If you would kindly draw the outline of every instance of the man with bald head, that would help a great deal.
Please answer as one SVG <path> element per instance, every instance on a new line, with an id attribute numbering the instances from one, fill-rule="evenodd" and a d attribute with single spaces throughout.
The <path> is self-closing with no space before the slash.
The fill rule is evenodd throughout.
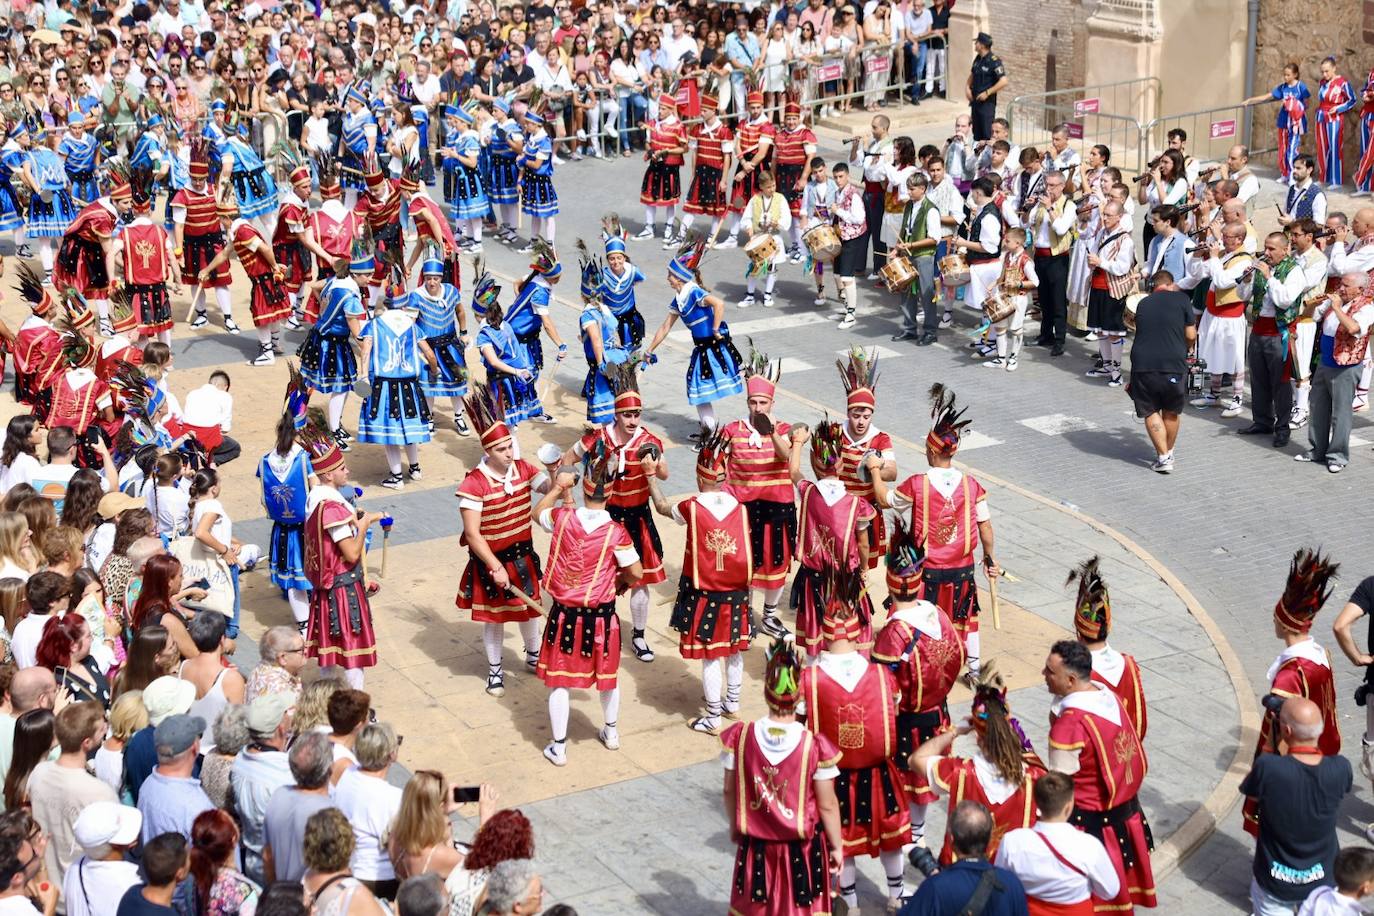
<path id="1" fill-rule="evenodd" d="M 1259 247 L 1258 235 L 1249 221 L 1245 205 L 1241 200 L 1233 198 L 1222 203 L 1218 197 L 1222 214 L 1223 226 L 1230 225 L 1239 225 L 1245 229 L 1245 237 L 1243 249 L 1252 256 L 1258 253 Z"/>
<path id="2" fill-rule="evenodd" d="M 1353 272 L 1342 276 L 1340 290 L 1304 309 L 1320 326 L 1320 361 L 1312 377 L 1309 401 L 1309 439 L 1312 449 L 1294 457 L 1298 461 L 1325 462 L 1330 473 L 1339 473 L 1349 461 L 1349 440 L 1353 411 L 1352 404 L 1361 369 L 1368 353 L 1369 331 L 1374 322 L 1374 301 L 1370 294 L 1369 273 Z"/>
<path id="3" fill-rule="evenodd" d="M 1259 193 L 1259 180 L 1249 169 L 1249 149 L 1244 145 L 1235 145 L 1228 150 L 1227 160 L 1221 170 L 1221 178 L 1237 183 L 1236 195 L 1244 202 L 1248 202 Z"/>
<path id="4" fill-rule="evenodd" d="M 1194 407 L 1203 408 L 1222 406 L 1222 416 L 1227 418 L 1239 416 L 1242 410 L 1242 398 L 1245 388 L 1245 354 L 1247 325 L 1245 315 L 1245 301 L 1239 290 L 1241 279 L 1252 263 L 1252 257 L 1243 249 L 1247 231 L 1244 225 L 1233 222 L 1223 224 L 1221 242 L 1212 239 L 1208 247 L 1195 251 L 1188 264 L 1188 274 L 1179 283 L 1180 289 L 1191 290 L 1204 280 L 1210 281 L 1206 299 L 1206 306 L 1198 326 L 1198 355 L 1205 360 L 1210 378 L 1209 391 L 1191 402 Z M 1229 398 L 1222 400 L 1222 387 L 1226 374 L 1231 376 L 1232 392 Z"/>
<path id="5" fill-rule="evenodd" d="M 1324 756 L 1317 746 L 1324 727 L 1321 709 L 1309 699 L 1269 694 L 1265 706 L 1281 705 L 1279 716 L 1280 753 L 1259 754 L 1239 790 L 1258 805 L 1260 818 L 1252 871 L 1251 898 L 1255 914 L 1295 914 L 1309 893 L 1317 887 L 1334 885 L 1334 866 L 1338 845 L 1336 829 L 1341 800 L 1354 784 L 1350 762 L 1340 755 Z"/>
<path id="6" fill-rule="evenodd" d="M 12 760 L 15 724 L 20 715 L 34 709 L 54 709 L 59 694 L 53 671 L 40 665 L 19 670 L 12 679 L 9 690 L 11 714 L 0 714 L 0 783 L 8 772 Z"/>

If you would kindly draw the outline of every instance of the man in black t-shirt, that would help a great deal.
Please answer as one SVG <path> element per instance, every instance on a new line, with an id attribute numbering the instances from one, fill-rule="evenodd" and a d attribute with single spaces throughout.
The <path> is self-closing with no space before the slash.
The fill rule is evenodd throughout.
<path id="1" fill-rule="evenodd" d="M 502 69 L 500 76 L 501 89 L 504 94 L 514 91 L 516 99 L 523 100 L 528 99 L 534 87 L 535 74 L 530 66 L 525 62 L 525 52 L 522 46 L 512 43 L 508 48 L 509 61 Z"/>
<path id="2" fill-rule="evenodd" d="M 1357 619 L 1374 615 L 1374 576 L 1364 578 L 1355 589 L 1333 624 L 1333 632 L 1342 651 L 1352 664 L 1363 669 L 1364 683 L 1355 691 L 1356 702 L 1365 708 L 1366 725 L 1361 742 L 1362 755 L 1360 768 L 1363 775 L 1374 783 L 1374 703 L 1368 702 L 1368 692 L 1374 692 L 1374 617 L 1361 649 L 1351 631 Z M 1374 823 L 1366 828 L 1366 838 L 1374 843 Z"/>
<path id="3" fill-rule="evenodd" d="M 1130 378 L 1127 389 L 1134 403 L 1138 416 L 1144 419 L 1148 435 L 1157 452 L 1157 458 L 1150 468 L 1159 473 L 1167 474 L 1173 471 L 1173 453 L 1186 396 L 1186 360 L 1196 341 L 1195 321 L 1189 294 L 1179 291 L 1170 272 L 1161 269 L 1154 274 L 1154 291 L 1140 301 L 1135 315 L 1136 331 L 1130 354 Z"/>
<path id="4" fill-rule="evenodd" d="M 1353 783 L 1350 763 L 1343 757 L 1324 757 L 1316 746 L 1323 728 L 1322 712 L 1311 700 L 1294 697 L 1285 700 L 1279 713 L 1281 738 L 1288 748 L 1285 754 L 1259 754 L 1239 790 L 1259 803 L 1260 822 L 1252 870 L 1251 898 L 1255 914 L 1294 912 L 1314 888 L 1334 885 L 1334 862 L 1338 847 L 1336 827 L 1340 804 Z"/>

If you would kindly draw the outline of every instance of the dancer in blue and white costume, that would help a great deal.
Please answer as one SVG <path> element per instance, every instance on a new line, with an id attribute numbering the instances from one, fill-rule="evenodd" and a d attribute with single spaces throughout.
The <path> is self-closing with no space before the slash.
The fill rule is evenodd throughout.
<path id="1" fill-rule="evenodd" d="M 22 181 L 21 173 L 28 158 L 31 139 L 27 125 L 22 120 L 11 128 L 4 144 L 0 148 L 0 233 L 12 232 L 17 252 L 20 257 L 30 256 L 24 241 L 24 215 L 20 208 L 15 189 L 15 181 Z"/>
<path id="2" fill-rule="evenodd" d="M 481 141 L 475 115 L 462 107 L 449 105 L 445 109 L 445 140 L 440 152 L 443 158 L 444 196 L 449 205 L 458 230 L 460 247 L 469 253 L 480 254 L 482 241 L 482 222 L 490 207 L 479 172 Z"/>
<path id="3" fill-rule="evenodd" d="M 304 525 L 307 519 L 307 494 L 315 480 L 308 453 L 297 443 L 297 432 L 305 427 L 309 392 L 293 370 L 287 391 L 283 413 L 277 424 L 275 448 L 260 460 L 256 475 L 261 482 L 261 501 L 272 523 L 269 545 L 269 569 L 271 582 L 285 593 L 297 626 L 304 634 L 309 611 L 308 596 L 311 586 L 304 572 Z"/>
<path id="4" fill-rule="evenodd" d="M 517 121 L 510 115 L 511 107 L 509 101 L 503 98 L 495 98 L 492 103 L 493 120 L 488 147 L 490 162 L 490 172 L 485 185 L 487 196 L 496 209 L 499 225 L 495 235 L 498 240 L 508 244 L 515 242 L 516 206 L 519 200 L 519 170 L 517 159 L 524 149 L 525 137 Z"/>
<path id="5" fill-rule="evenodd" d="M 530 273 L 518 289 L 516 296 L 505 316 L 528 354 L 526 364 L 533 373 L 533 381 L 537 382 L 544 368 L 544 358 L 541 333 L 547 333 L 557 348 L 556 361 L 560 363 L 566 358 L 568 350 L 549 314 L 552 297 L 552 287 L 559 282 L 563 269 L 550 244 L 537 236 L 530 243 L 534 253 Z M 540 403 L 539 410 L 530 418 L 546 423 L 555 422 Z"/>
<path id="6" fill-rule="evenodd" d="M 221 149 L 221 176 L 231 180 L 241 219 L 252 222 L 266 240 L 274 237 L 279 205 L 276 185 L 261 159 L 249 143 L 247 137 L 247 124 L 242 124 L 238 133 L 228 136 Z"/>
<path id="7" fill-rule="evenodd" d="M 328 426 L 339 449 L 347 453 L 349 435 L 341 423 L 348 394 L 358 379 L 358 368 L 351 341 L 359 336 L 367 315 L 362 299 L 359 281 L 366 283 L 376 269 L 373 256 L 360 244 L 353 260 L 335 262 L 333 277 L 313 283 L 320 302 L 318 317 L 297 351 L 303 377 L 310 389 L 328 395 L 327 416 Z"/>
<path id="8" fill-rule="evenodd" d="M 98 144 L 95 135 L 85 130 L 85 117 L 79 110 L 68 114 L 67 131 L 56 150 L 64 159 L 64 165 L 70 184 L 70 192 L 78 209 L 101 197 L 96 179 L 96 171 Z"/>
<path id="9" fill-rule="evenodd" d="M 364 158 L 379 148 L 378 124 L 367 106 L 367 100 L 356 87 L 351 87 L 346 94 L 346 110 L 342 119 L 342 132 L 339 154 L 340 182 L 344 189 L 344 207 L 351 211 L 357 203 L 359 192 L 365 189 L 364 172 Z"/>
<path id="10" fill-rule="evenodd" d="M 535 375 L 529 363 L 528 351 L 518 338 L 515 329 L 504 317 L 504 309 L 499 302 L 500 287 L 479 267 L 479 275 L 475 281 L 472 302 L 474 314 L 481 317 L 482 324 L 477 333 L 475 343 L 482 358 L 489 385 L 498 395 L 505 422 L 513 431 L 520 422 L 543 413 L 535 386 Z"/>
<path id="11" fill-rule="evenodd" d="M 578 322 L 588 369 L 581 392 L 587 403 L 587 419 L 590 424 L 602 426 L 613 421 L 616 392 L 609 377 L 612 367 L 626 363 L 630 353 L 620 345 L 616 316 L 601 298 L 603 268 L 595 258 L 591 258 L 585 245 L 579 239 L 578 248 L 583 254 L 581 265 L 581 290 L 584 306 Z"/>
<path id="12" fill-rule="evenodd" d="M 645 352 L 645 364 L 657 362 L 655 350 L 667 336 L 674 323 L 680 318 L 692 335 L 694 347 L 689 362 L 686 378 L 687 401 L 697 408 L 700 423 L 711 431 L 718 425 L 712 402 L 744 393 L 745 388 L 741 368 L 741 358 L 730 337 L 728 326 L 724 320 L 725 302 L 702 288 L 697 270 L 706 242 L 695 239 L 668 264 L 668 281 L 675 294 L 667 315 Z"/>
<path id="13" fill-rule="evenodd" d="M 227 105 L 222 99 L 215 99 L 210 106 L 210 116 L 201 131 L 201 136 L 206 142 L 206 157 L 210 167 L 210 174 L 217 183 L 222 167 L 222 149 L 228 137 L 228 128 L 226 127 Z"/>
<path id="14" fill-rule="evenodd" d="M 370 389 L 361 407 L 357 435 L 359 443 L 383 444 L 390 473 L 381 483 L 383 487 L 399 490 L 404 488 L 401 461 L 402 446 L 406 454 L 409 478 L 414 481 L 422 480 L 418 446 L 431 440 L 429 428 L 430 412 L 422 388 L 421 379 L 427 364 L 430 375 L 437 374 L 438 366 L 433 352 L 422 337 L 414 316 L 407 308 L 409 296 L 400 283 L 394 283 L 387 300 L 388 310 L 364 324 L 359 334 L 362 344 L 361 362 L 366 367 Z"/>
<path id="15" fill-rule="evenodd" d="M 552 246 L 555 242 L 556 217 L 559 212 L 559 203 L 553 180 L 553 148 L 546 126 L 546 115 L 533 110 L 527 110 L 525 117 L 528 133 L 523 152 L 518 161 L 521 169 L 521 211 L 531 218 L 532 243 L 521 250 L 523 254 L 533 252 L 533 238 L 543 238 Z"/>
<path id="16" fill-rule="evenodd" d="M 623 236 L 609 236 L 605 242 L 606 266 L 600 273 L 601 286 L 600 291 L 602 300 L 616 317 L 619 341 L 619 346 L 631 351 L 639 348 L 644 340 L 646 328 L 643 316 L 637 308 L 635 286 L 645 281 L 646 277 L 637 267 L 629 261 Z"/>
<path id="17" fill-rule="evenodd" d="M 437 375 L 422 381 L 422 388 L 430 403 L 430 431 L 433 431 L 434 398 L 448 396 L 454 412 L 455 427 L 461 436 L 470 436 L 470 430 L 463 414 L 463 398 L 468 392 L 468 375 L 465 360 L 468 330 L 467 317 L 458 287 L 444 281 L 445 265 L 441 259 L 431 256 L 424 261 L 421 269 L 422 285 L 410 292 L 408 308 L 416 312 L 420 334 L 433 352 L 438 366 Z"/>
<path id="18" fill-rule="evenodd" d="M 77 211 L 68 189 L 68 179 L 62 159 L 54 149 L 57 137 L 41 130 L 21 170 L 21 177 L 32 191 L 28 208 L 27 237 L 37 240 L 39 255 L 46 275 L 51 275 L 57 245 L 76 216 Z"/>

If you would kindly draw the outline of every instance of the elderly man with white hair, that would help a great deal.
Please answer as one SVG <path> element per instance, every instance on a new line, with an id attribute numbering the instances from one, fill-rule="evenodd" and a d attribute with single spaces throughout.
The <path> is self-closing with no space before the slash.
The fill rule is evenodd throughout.
<path id="1" fill-rule="evenodd" d="M 541 881 L 532 861 L 528 859 L 509 859 L 494 866 L 487 881 L 484 901 L 478 911 L 481 916 L 524 916 L 541 912 L 543 891 Z"/>
<path id="2" fill-rule="evenodd" d="M 1349 440 L 1353 413 L 1352 404 L 1362 365 L 1367 354 L 1370 328 L 1374 321 L 1374 302 L 1371 298 L 1368 273 L 1348 273 L 1343 276 L 1340 289 L 1304 309 L 1320 326 L 1320 361 L 1312 377 L 1309 407 L 1309 434 L 1310 450 L 1295 456 L 1295 460 L 1309 462 L 1325 462 L 1330 473 L 1339 473 L 1349 461 Z"/>
<path id="3" fill-rule="evenodd" d="M 304 635 L 294 626 L 275 626 L 266 631 L 259 646 L 260 664 L 252 671 L 246 685 L 244 702 L 250 704 L 260 696 L 277 693 L 288 693 L 298 699 L 302 688 L 300 674 L 306 663 Z"/>
<path id="4" fill-rule="evenodd" d="M 1328 262 L 1330 274 L 1340 277 L 1349 272 L 1374 272 L 1374 208 L 1364 207 L 1357 211 L 1349 227 L 1343 224 L 1336 227 L 1334 241 L 1328 251 Z M 1361 372 L 1354 399 L 1353 410 L 1358 411 L 1366 409 L 1374 361 L 1367 353 Z"/>

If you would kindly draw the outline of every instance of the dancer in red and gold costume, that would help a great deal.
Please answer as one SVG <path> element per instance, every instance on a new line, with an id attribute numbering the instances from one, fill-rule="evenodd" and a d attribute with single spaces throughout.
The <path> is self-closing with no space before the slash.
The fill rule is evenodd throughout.
<path id="1" fill-rule="evenodd" d="M 280 323 L 291 316 L 291 302 L 281 281 L 286 271 L 276 260 L 272 246 L 257 227 L 241 217 L 237 206 L 232 201 L 219 204 L 218 216 L 230 242 L 198 274 L 203 280 L 212 276 L 222 263 L 226 264 L 231 252 L 238 258 L 248 276 L 251 286 L 250 310 L 259 341 L 259 354 L 248 364 L 254 366 L 272 366 L 280 350 L 279 335 Z"/>
<path id="2" fill-rule="evenodd" d="M 124 288 L 138 318 L 137 336 L 144 341 L 154 339 L 170 344 L 173 323 L 168 283 L 180 287 L 181 273 L 170 234 L 151 215 L 152 202 L 147 182 L 151 180 L 148 175 L 135 181 L 133 193 L 133 220 L 116 234 L 107 258 L 107 273 Z"/>
<path id="3" fill-rule="evenodd" d="M 111 389 L 94 371 L 99 355 L 93 337 L 96 321 L 95 316 L 83 303 L 68 303 L 66 314 L 57 324 L 63 338 L 63 353 L 68 368 L 53 380 L 51 391 L 51 407 L 43 421 L 46 427 L 68 426 L 75 431 L 82 447 L 78 449 L 78 464 L 84 467 L 99 467 L 104 463 L 85 436 L 92 426 L 104 431 L 108 440 L 112 440 L 122 420 L 116 417 Z"/>
<path id="4" fill-rule="evenodd" d="M 206 326 L 208 321 L 205 299 L 207 290 L 213 290 L 216 303 L 224 318 L 225 329 L 235 335 L 241 330 L 233 319 L 230 295 L 231 274 L 227 260 L 221 261 L 216 269 L 201 279 L 200 271 L 213 261 L 226 245 L 225 235 L 220 223 L 215 188 L 207 182 L 211 166 L 198 148 L 193 150 L 189 168 L 190 184 L 178 190 L 170 201 L 174 228 L 175 251 L 181 259 L 183 275 L 191 285 L 191 305 L 194 316 L 189 325 L 193 330 Z"/>
<path id="5" fill-rule="evenodd" d="M 551 486 L 533 510 L 533 519 L 552 536 L 543 586 L 553 600 L 536 669 L 537 676 L 550 688 L 548 704 L 553 740 L 543 749 L 543 756 L 556 766 L 566 766 L 566 745 L 570 706 L 569 689 L 596 689 L 599 693 L 605 722 L 597 738 L 609 750 L 620 749 L 617 726 L 620 697 L 618 671 L 621 648 L 621 632 L 615 597 L 638 579 L 643 570 L 637 553 L 626 529 L 605 511 L 610 488 L 617 476 L 616 457 L 604 444 L 595 444 L 583 462 L 589 490 L 584 491 L 584 508 L 561 504 L 577 484 L 577 474 L 569 467 L 560 468 Z"/>
<path id="6" fill-rule="evenodd" d="M 386 177 L 382 172 L 373 155 L 367 158 L 365 181 L 366 193 L 360 196 L 353 211 L 360 217 L 361 225 L 370 235 L 377 248 L 377 265 L 368 287 L 367 303 L 370 309 L 377 307 L 387 278 L 387 264 L 392 255 L 399 257 L 404 248 L 400 222 L 401 211 L 405 204 L 400 191 L 400 180 Z"/>
<path id="7" fill-rule="evenodd" d="M 814 665 L 807 667 L 801 674 L 801 692 L 808 730 L 838 747 L 841 755 L 834 789 L 839 802 L 844 858 L 839 890 L 851 913 L 858 909 L 855 856 L 865 855 L 879 858 L 887 878 L 888 912 L 894 912 L 903 892 L 903 847 L 909 839 L 910 823 L 906 799 L 897 765 L 897 682 L 889 667 L 871 662 L 858 650 L 863 625 L 854 609 L 854 599 L 862 590 L 862 572 L 830 569 L 823 625 L 825 648 Z"/>
<path id="8" fill-rule="evenodd" d="M 1134 656 L 1116 651 L 1107 644 L 1112 612 L 1109 590 L 1100 574 L 1098 557 L 1094 556 L 1070 573 L 1066 585 L 1077 580 L 1079 584 L 1075 607 L 1074 624 L 1079 641 L 1088 648 L 1092 656 L 1093 680 L 1110 688 L 1120 699 L 1142 744 L 1148 727 L 1148 716 L 1140 668 Z"/>
<path id="9" fill-rule="evenodd" d="M 712 218 L 711 229 L 707 239 L 714 241 L 727 208 L 729 199 L 729 183 L 727 179 L 733 159 L 734 141 L 732 132 L 719 118 L 717 112 L 717 100 L 713 95 L 702 94 L 700 102 L 703 121 L 688 129 L 689 148 L 693 151 L 693 175 L 683 207 L 679 233 L 672 239 L 665 241 L 663 247 L 669 250 L 685 240 L 696 215 L 706 215 Z"/>
<path id="10" fill-rule="evenodd" d="M 956 409 L 956 394 L 938 382 L 930 390 L 933 424 L 925 442 L 929 472 L 909 477 L 895 489 L 889 489 L 879 476 L 870 475 L 878 502 L 902 513 L 910 511 L 914 536 L 925 545 L 926 555 L 924 570 L 925 596 L 948 614 L 964 640 L 969 676 L 976 679 L 979 668 L 978 598 L 975 577 L 975 547 L 981 542 L 983 567 L 990 578 L 1001 574 L 994 560 L 993 530 L 984 488 L 976 479 L 951 466 L 964 428 L 972 421 L 961 418 L 968 408 Z"/>
<path id="11" fill-rule="evenodd" d="M 815 657 L 822 649 L 822 623 L 825 612 L 828 578 L 836 570 L 861 576 L 872 548 L 870 530 L 876 513 L 866 500 L 848 493 L 838 476 L 843 454 L 844 435 L 840 424 L 826 419 L 810 435 L 810 462 L 817 479 L 815 483 L 804 479 L 797 482 L 800 503 L 797 545 L 798 572 L 793 582 L 789 605 L 795 612 L 799 640 L 809 656 Z M 866 591 L 860 589 L 855 606 L 858 651 L 867 658 L 873 647 L 873 604 Z M 795 427 L 795 431 L 805 438 L 805 427 Z M 800 442 L 793 442 L 794 448 L 801 448 Z"/>
<path id="12" fill-rule="evenodd" d="M 352 689 L 363 690 L 365 669 L 376 665 L 376 643 L 366 579 L 366 538 L 368 527 L 381 521 L 383 514 L 358 511 L 344 496 L 342 490 L 349 482 L 349 471 L 329 432 L 314 428 L 303 438 L 309 451 L 313 476 L 319 481 L 309 489 L 304 536 L 304 572 L 311 585 L 306 636 L 306 655 L 318 659 L 324 673 L 338 667 Z"/>
<path id="13" fill-rule="evenodd" d="M 887 552 L 887 527 L 870 479 L 872 472 L 867 466 L 869 455 L 876 454 L 881 460 L 876 471 L 886 483 L 895 481 L 897 474 L 894 445 L 889 435 L 876 427 L 872 422 L 876 407 L 876 392 L 878 373 L 876 352 L 870 354 L 857 347 L 851 349 L 846 363 L 837 363 L 846 393 L 846 421 L 844 425 L 843 457 L 838 475 L 849 493 L 867 500 L 875 512 L 870 528 L 870 548 L 867 558 L 868 569 L 875 569 L 879 561 Z"/>
<path id="14" fill-rule="evenodd" d="M 109 194 L 85 205 L 66 229 L 54 264 L 52 282 L 59 289 L 73 287 L 98 309 L 101 333 L 107 335 L 111 332 L 108 305 L 111 276 L 108 269 L 108 255 L 120 219 L 128 216 L 132 201 L 132 190 L 126 180 L 117 176 Z"/>
<path id="15" fill-rule="evenodd" d="M 1273 613 L 1274 635 L 1286 645 L 1268 671 L 1269 690 L 1263 702 L 1265 709 L 1255 755 L 1281 752 L 1279 737 L 1279 710 L 1285 698 L 1300 697 L 1313 701 L 1322 712 L 1323 729 L 1317 745 L 1323 756 L 1335 756 L 1340 753 L 1341 743 L 1333 675 L 1328 654 L 1310 635 L 1313 620 L 1329 596 L 1339 565 L 1304 547 L 1297 552 L 1292 561 L 1284 592 Z M 1245 831 L 1258 837 L 1259 811 L 1255 799 L 1247 798 L 1243 809 Z"/>
<path id="16" fill-rule="evenodd" d="M 749 202 L 759 191 L 759 178 L 772 172 L 772 151 L 776 130 L 770 117 L 764 113 L 764 99 L 761 91 L 752 88 L 746 95 L 747 117 L 739 121 L 735 129 L 735 140 L 737 167 L 732 184 L 729 209 L 731 220 L 729 235 L 719 247 L 730 248 L 737 246 L 742 215 Z"/>
<path id="17" fill-rule="evenodd" d="M 510 590 L 517 587 L 534 603 L 540 602 L 540 563 L 532 543 L 529 507 L 532 493 L 545 493 L 550 485 L 547 473 L 518 456 L 518 446 L 506 422 L 496 394 L 484 383 L 477 383 L 465 400 L 467 415 L 479 435 L 485 455 L 456 488 L 464 528 L 460 543 L 468 548 L 471 556 L 461 578 L 455 605 L 461 610 L 471 611 L 473 621 L 484 625 L 483 639 L 489 665 L 486 692 L 497 698 L 504 696 L 502 653 L 505 623 L 518 623 L 524 647 L 526 666 L 533 672 L 539 660 L 539 612 Z"/>
<path id="18" fill-rule="evenodd" d="M 273 256 L 284 272 L 280 281 L 289 301 L 292 317 L 300 316 L 304 305 L 300 298 L 301 290 L 313 279 L 312 258 L 319 258 L 321 266 L 328 268 L 332 266 L 329 252 L 322 247 L 314 235 L 309 205 L 312 189 L 312 177 L 309 165 L 303 163 L 295 166 L 289 174 L 291 189 L 281 202 L 272 240 Z"/>
<path id="19" fill-rule="evenodd" d="M 1033 825 L 1037 816 L 1032 794 L 1035 780 L 1046 771 L 1007 705 L 1006 686 L 992 659 L 981 672 L 968 720 L 922 743 L 908 763 L 911 770 L 927 779 L 935 797 L 948 796 L 948 823 L 960 801 L 973 800 L 987 809 L 994 819 L 994 830 L 985 856 L 990 861 L 995 857 L 1001 837 L 1012 830 Z M 973 732 L 977 743 L 972 757 L 960 757 L 949 753 L 956 738 Z M 921 845 L 908 854 L 914 866 L 928 874 L 935 863 Z M 954 862 L 952 840 L 947 830 L 938 865 L 946 866 Z"/>
<path id="20" fill-rule="evenodd" d="M 763 355 L 753 351 L 745 368 L 749 417 L 728 423 L 723 430 L 729 441 L 727 490 L 748 507 L 754 572 L 752 586 L 763 592 L 762 630 L 774 636 L 784 636 L 789 632 L 777 616 L 777 610 L 792 561 L 797 535 L 796 491 L 794 483 L 800 476 L 800 445 L 808 434 L 804 426 L 794 431 L 788 423 L 774 423 L 770 416 L 780 370 Z"/>
<path id="21" fill-rule="evenodd" d="M 965 664 L 965 652 L 961 638 L 946 613 L 921 597 L 925 588 L 922 577 L 925 558 L 923 547 L 908 528 L 896 519 L 886 557 L 887 604 L 888 620 L 876 638 L 872 659 L 893 669 L 899 689 L 897 763 L 910 807 L 911 841 L 920 852 L 913 852 L 913 863 L 928 873 L 934 870 L 934 859 L 925 847 L 925 825 L 928 806 L 938 797 L 931 789 L 924 770 L 909 766 L 912 752 L 934 737 L 951 729 L 947 698 Z M 869 460 L 876 463 L 878 456 L 870 456 Z"/>
<path id="22" fill-rule="evenodd" d="M 14 354 L 15 372 L 15 396 L 20 403 L 33 407 L 35 415 L 44 416 L 50 407 L 52 384 L 65 367 L 61 335 L 48 320 L 53 317 L 53 299 L 44 286 L 41 269 L 32 262 L 21 260 L 17 262 L 18 293 L 29 303 L 30 313 L 19 326 L 11 346 Z"/>
<path id="23" fill-rule="evenodd" d="M 606 507 L 612 519 L 626 528 L 639 556 L 642 574 L 631 588 L 629 601 L 632 617 L 632 649 L 639 661 L 652 662 L 656 656 L 647 642 L 646 631 L 651 601 L 649 587 L 666 580 L 662 542 L 652 514 L 648 476 L 666 480 L 668 476 L 667 462 L 663 458 L 663 441 L 642 425 L 643 401 L 637 386 L 635 365 L 631 363 L 611 380 L 618 390 L 614 403 L 614 422 L 586 433 L 564 457 L 564 463 L 579 461 L 600 443 L 616 458 L 617 478 L 610 484 Z M 649 454 L 654 458 L 652 475 L 644 469 L 641 458 Z M 589 478 L 584 484 L 584 493 L 592 493 L 593 485 Z"/>
<path id="24" fill-rule="evenodd" d="M 1047 688 L 1056 698 L 1051 707 L 1048 767 L 1073 777 L 1075 805 L 1071 823 L 1103 842 L 1120 878 L 1120 892 L 1113 901 L 1094 900 L 1094 912 L 1120 912 L 1133 906 L 1155 908 L 1156 894 L 1150 855 L 1154 845 L 1150 829 L 1137 797 L 1149 768 L 1147 758 L 1121 701 L 1109 688 L 1092 680 L 1092 657 L 1086 647 L 1074 640 L 1060 640 L 1051 647 L 1043 672 Z"/>
<path id="25" fill-rule="evenodd" d="M 721 717 L 738 719 L 744 668 L 743 653 L 748 649 L 752 635 L 750 616 L 750 583 L 753 573 L 747 507 L 724 488 L 729 441 L 722 432 L 701 427 L 695 472 L 699 493 L 672 504 L 663 496 L 658 480 L 659 459 L 645 454 L 640 460 L 656 511 L 686 527 L 682 573 L 669 626 L 680 633 L 679 650 L 684 659 L 701 659 L 705 714 L 687 722 L 694 731 L 717 735 Z M 721 669 L 725 669 L 725 686 L 722 700 Z"/>
<path id="26" fill-rule="evenodd" d="M 670 242 L 673 237 L 673 225 L 674 211 L 681 197 L 681 185 L 680 172 L 688 145 L 687 128 L 677 116 L 677 101 L 672 95 L 663 92 L 658 99 L 658 119 L 649 125 L 647 150 L 644 156 L 648 162 L 641 188 L 640 201 L 645 207 L 645 226 L 634 238 L 640 240 L 653 239 L 655 232 L 655 210 L 664 210 L 664 242 Z"/>
<path id="27" fill-rule="evenodd" d="M 774 138 L 776 177 L 778 191 L 786 198 L 792 217 L 790 257 L 794 264 L 803 260 L 801 206 L 803 194 L 809 180 L 812 161 L 817 151 L 817 138 L 813 131 L 802 122 L 800 103 L 790 97 L 784 106 L 783 128 L 777 131 Z"/>
<path id="28" fill-rule="evenodd" d="M 458 243 L 444 210 L 428 194 L 424 184 L 416 175 L 404 175 L 397 183 L 396 187 L 401 196 L 402 203 L 415 227 L 416 243 L 405 262 L 407 275 L 427 250 L 438 252 L 426 256 L 441 259 L 444 265 L 443 281 L 462 291 L 462 274 Z M 474 254 L 480 254 L 480 237 L 473 250 Z M 481 223 L 478 219 L 475 224 L 480 227 Z"/>
<path id="29" fill-rule="evenodd" d="M 764 695 L 770 714 L 755 722 L 735 722 L 722 734 L 725 807 L 731 822 L 731 835 L 738 845 L 733 874 L 730 913 L 734 916 L 821 916 L 831 913 L 831 886 L 844 864 L 842 829 L 834 781 L 839 775 L 840 750 L 826 737 L 812 734 L 797 719 L 802 665 L 791 642 L 777 639 L 770 650 L 764 676 Z"/>

